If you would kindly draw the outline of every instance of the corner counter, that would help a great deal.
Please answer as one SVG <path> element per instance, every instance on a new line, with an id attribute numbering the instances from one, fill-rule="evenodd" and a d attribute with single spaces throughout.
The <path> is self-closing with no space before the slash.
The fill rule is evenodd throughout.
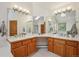
<path id="1" fill-rule="evenodd" d="M 50 34 L 45 34 L 39 35 L 36 34 L 32 35 L 27 35 L 16 37 L 8 37 L 8 41 L 10 42 L 11 46 L 11 51 L 13 55 L 17 57 L 17 56 L 21 57 L 30 56 L 31 55 L 38 50 L 36 45 L 36 41 L 37 39 L 35 38 L 40 37 L 47 37 L 48 39 L 48 51 L 52 52 L 61 56 L 70 57 L 77 56 L 75 57 L 79 56 L 79 39 L 77 38 L 78 39 L 74 38 L 71 38 L 58 36 Z"/>
<path id="2" fill-rule="evenodd" d="M 35 34 L 33 35 L 29 35 L 19 36 L 13 37 L 15 36 L 11 37 L 8 37 L 8 41 L 11 42 L 13 42 L 23 40 L 31 38 L 40 37 L 46 37 L 57 38 L 66 40 L 79 41 L 79 38 L 72 38 L 59 36 L 51 34 L 43 34 L 41 35 Z"/>

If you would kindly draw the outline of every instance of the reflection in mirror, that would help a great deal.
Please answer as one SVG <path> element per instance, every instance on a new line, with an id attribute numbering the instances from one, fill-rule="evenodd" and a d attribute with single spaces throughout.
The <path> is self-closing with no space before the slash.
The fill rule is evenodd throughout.
<path id="1" fill-rule="evenodd" d="M 61 32 L 66 32 L 66 23 L 58 23 L 58 31 Z"/>
<path id="2" fill-rule="evenodd" d="M 8 29 L 8 35 L 10 35 L 10 32 L 11 30 L 9 26 L 10 26 L 9 22 L 12 20 L 16 20 L 17 22 L 17 26 L 16 24 L 17 28 L 17 35 L 23 34 L 32 33 L 33 31 L 32 27 L 33 28 L 32 24 L 33 26 L 33 20 L 32 16 L 28 13 L 26 13 L 19 11 L 13 10 L 15 9 L 8 8 L 8 27 L 9 31 Z M 27 30 L 27 28 L 28 28 L 28 29 Z"/>
<path id="3" fill-rule="evenodd" d="M 39 18 L 41 17 L 37 16 L 33 16 L 33 27 L 34 31 L 33 32 L 34 34 L 38 34 L 39 32 Z"/>
<path id="4" fill-rule="evenodd" d="M 57 21 L 58 25 L 57 24 L 58 28 L 58 29 L 57 33 L 61 33 L 65 34 L 70 35 L 68 34 L 69 32 L 72 34 L 70 34 L 72 37 L 75 37 L 76 34 L 75 33 L 77 33 L 76 30 L 77 32 L 76 27 L 76 25 L 75 26 L 75 27 L 73 27 L 74 25 L 75 23 L 76 24 L 76 17 L 75 19 L 76 13 L 76 11 L 75 10 L 71 10 L 69 11 L 65 11 L 62 18 L 62 16 L 61 16 L 63 12 L 56 14 L 55 15 L 55 20 Z M 76 32 L 73 33 L 71 33 L 72 31 L 72 29 Z M 72 28 L 74 28 L 76 29 L 74 29 Z M 75 36 L 73 36 L 73 35 L 74 35 Z"/>
<path id="5" fill-rule="evenodd" d="M 49 33 L 56 33 L 57 31 L 57 21 L 56 21 L 54 16 L 47 16 L 45 21 L 46 25 L 46 32 Z"/>

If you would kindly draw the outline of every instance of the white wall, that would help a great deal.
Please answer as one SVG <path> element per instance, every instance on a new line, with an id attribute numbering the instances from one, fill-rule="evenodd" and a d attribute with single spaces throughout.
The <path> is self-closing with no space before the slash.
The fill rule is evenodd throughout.
<path id="1" fill-rule="evenodd" d="M 9 2 L 7 3 L 0 2 L 0 19 L 2 19 L 6 21 L 7 24 L 7 8 L 11 7 L 15 4 L 19 6 L 27 9 L 31 11 L 31 15 L 34 16 L 42 16 L 46 17 L 47 16 L 51 16 L 54 10 L 61 9 L 59 8 L 64 8 L 68 6 L 72 6 L 74 10 L 75 8 L 77 12 L 79 11 L 79 3 L 55 3 L 53 2 L 49 3 L 51 2 L 47 3 L 42 2 L 44 3 L 37 3 L 33 2 L 35 3 L 28 2 L 20 3 L 22 2 L 17 3 L 19 2 L 14 3 L 16 2 L 12 3 L 14 2 L 10 3 Z M 78 22 L 77 24 L 77 28 L 79 33 L 79 26 L 78 28 L 79 24 Z M 78 12 L 77 14 L 77 20 L 79 20 L 78 18 L 79 18 L 78 14 L 79 16 L 79 14 Z M 71 26 L 67 27 L 67 28 L 71 28 L 69 27 Z M 68 21 L 69 21 L 69 20 L 68 19 Z M 7 26 L 7 25 L 6 24 L 6 26 Z M 68 25 L 67 24 L 67 26 L 68 26 Z"/>

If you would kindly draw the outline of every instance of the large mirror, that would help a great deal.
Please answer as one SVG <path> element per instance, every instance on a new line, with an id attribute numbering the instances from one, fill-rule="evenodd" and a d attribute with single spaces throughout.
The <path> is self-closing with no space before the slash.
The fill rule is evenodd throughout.
<path id="1" fill-rule="evenodd" d="M 46 23 L 47 25 L 46 24 L 47 33 L 61 33 L 69 35 L 69 34 L 74 37 L 77 33 L 76 20 L 76 11 L 74 10 L 70 10 L 68 11 L 62 12 L 55 14 L 52 16 L 48 16 L 46 19 Z M 75 33 L 72 33 L 73 32 Z"/>
<path id="2" fill-rule="evenodd" d="M 28 13 L 25 13 L 20 11 L 17 11 L 13 9 L 10 9 L 10 8 L 8 9 L 8 35 L 12 34 L 13 35 L 13 31 L 14 33 L 17 32 L 16 35 L 20 35 L 20 34 L 30 34 L 33 33 L 33 17 L 31 16 L 31 14 Z M 17 24 L 16 25 L 12 24 L 12 26 L 11 26 L 11 23 L 14 23 L 12 21 L 16 21 Z M 13 27 L 16 27 L 16 29 L 14 28 Z M 11 28 L 13 28 L 12 30 Z M 12 27 L 10 28 L 10 27 Z M 11 23 L 10 22 L 11 22 Z M 11 32 L 11 33 L 10 33 Z"/>

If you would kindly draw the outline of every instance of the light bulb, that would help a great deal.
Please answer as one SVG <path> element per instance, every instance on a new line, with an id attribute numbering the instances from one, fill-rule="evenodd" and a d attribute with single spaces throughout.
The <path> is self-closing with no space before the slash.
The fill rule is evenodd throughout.
<path id="1" fill-rule="evenodd" d="M 53 20 L 49 19 L 47 20 L 51 21 Z"/>
<path id="2" fill-rule="evenodd" d="M 59 9 L 58 12 L 61 12 L 61 9 Z"/>
<path id="3" fill-rule="evenodd" d="M 28 10 L 25 11 L 28 13 L 30 13 L 30 11 Z"/>
<path id="4" fill-rule="evenodd" d="M 15 4 L 13 8 L 16 9 L 19 7 L 16 5 Z"/>
<path id="5" fill-rule="evenodd" d="M 19 7 L 19 11 L 23 10 L 22 9 L 22 7 Z"/>
<path id="6" fill-rule="evenodd" d="M 25 10 L 27 9 L 23 9 L 23 12 L 27 11 Z"/>
<path id="7" fill-rule="evenodd" d="M 64 8 L 61 10 L 64 12 L 67 10 Z"/>
<path id="8" fill-rule="evenodd" d="M 54 11 L 55 14 L 57 14 L 57 11 Z"/>
<path id="9" fill-rule="evenodd" d="M 71 10 L 72 8 L 71 7 L 67 7 L 67 10 Z"/>

